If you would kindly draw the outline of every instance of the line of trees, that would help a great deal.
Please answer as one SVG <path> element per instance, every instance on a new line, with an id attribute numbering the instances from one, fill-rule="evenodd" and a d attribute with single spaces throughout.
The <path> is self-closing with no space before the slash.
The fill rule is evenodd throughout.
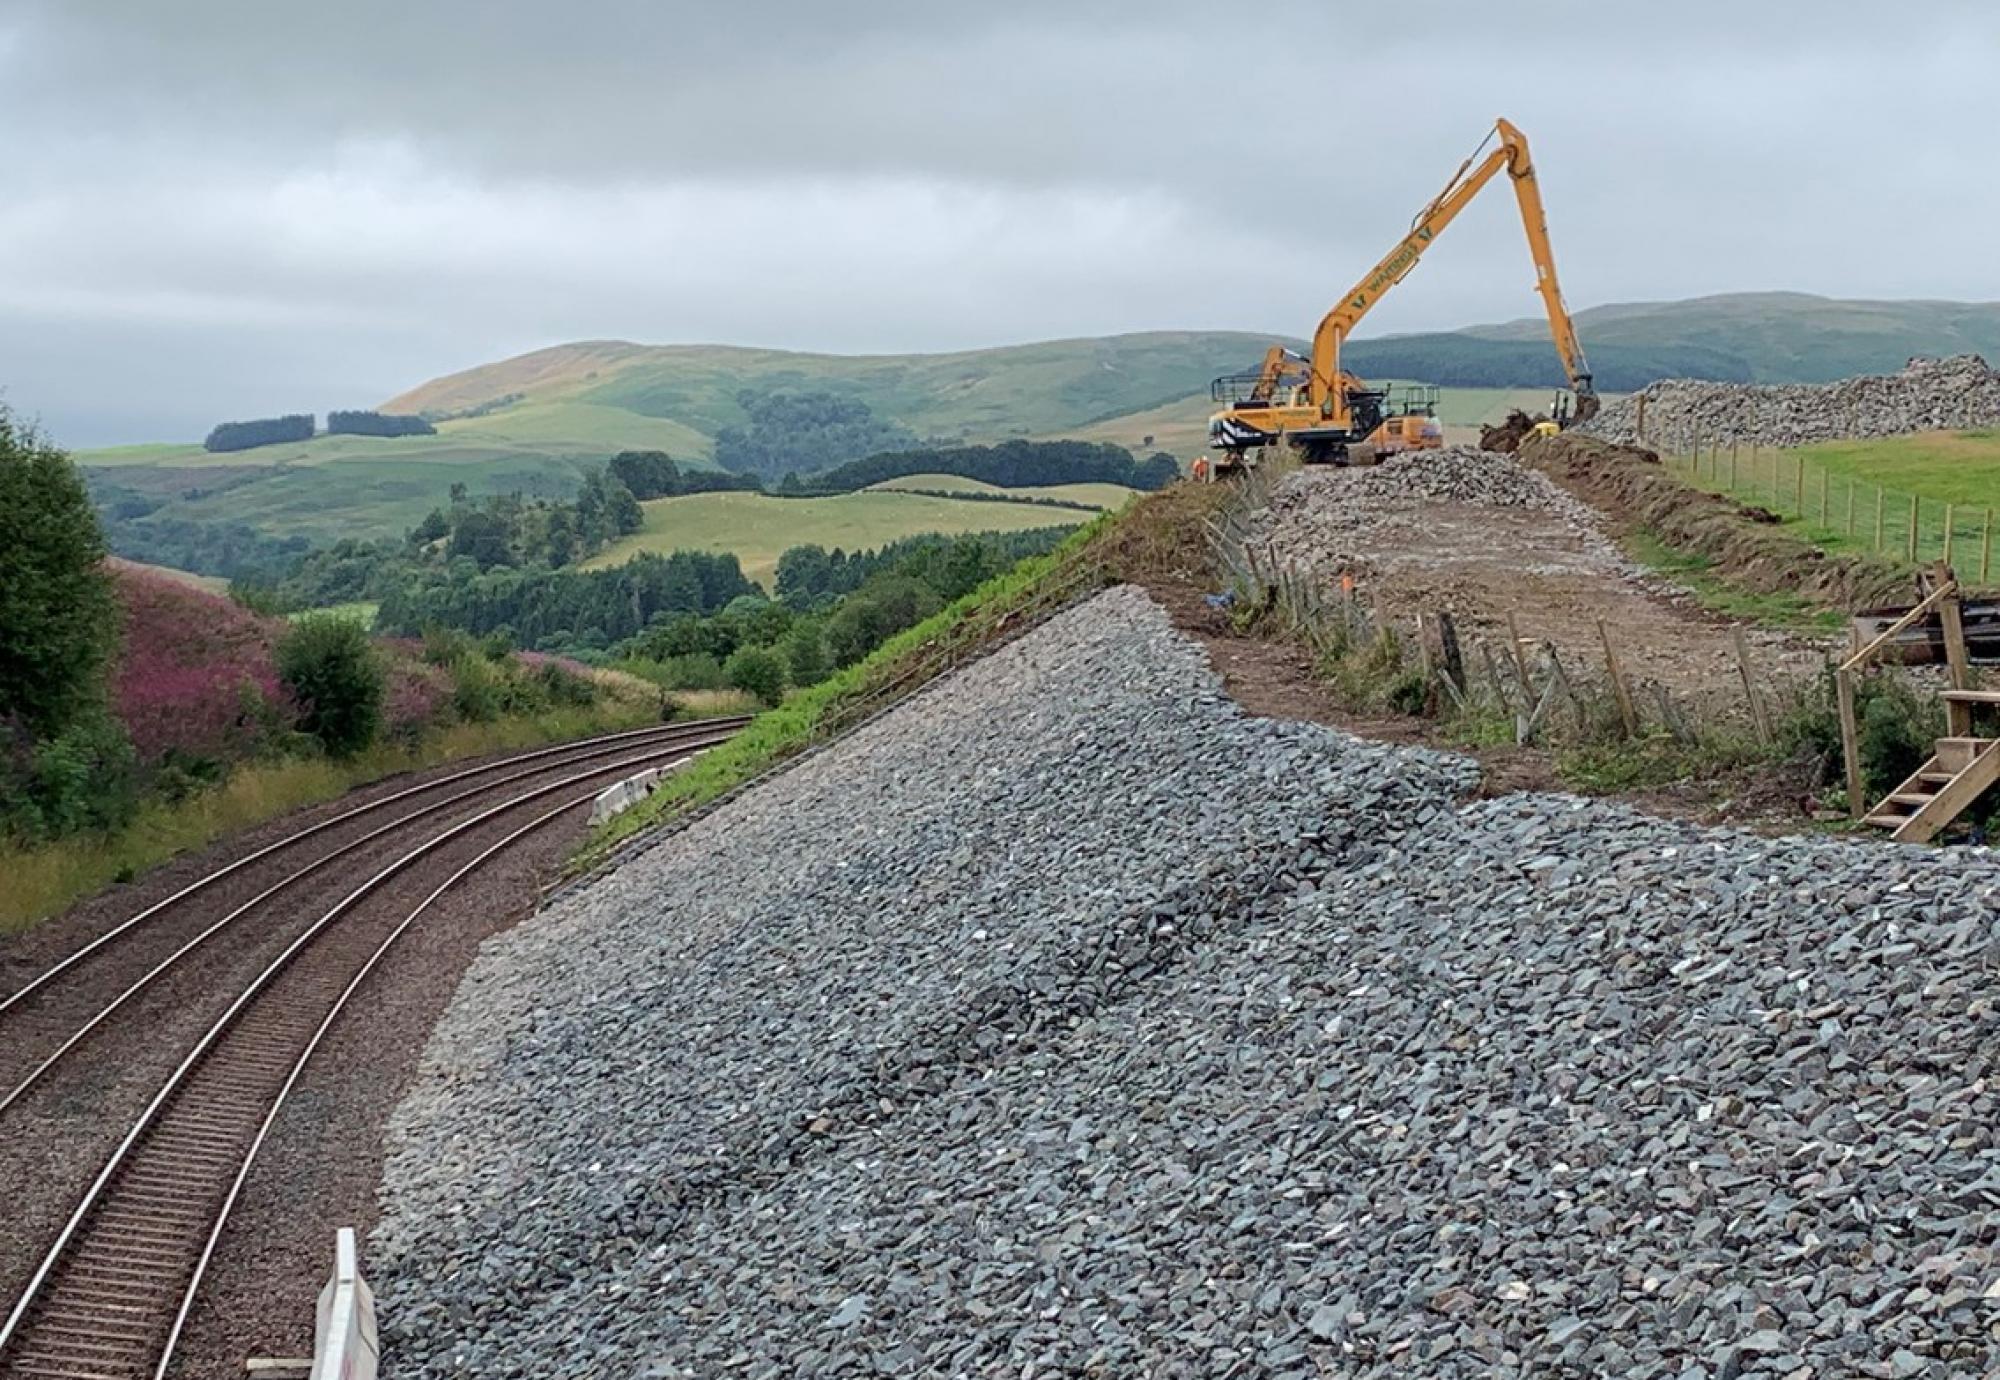
<path id="1" fill-rule="evenodd" d="M 1163 488 L 1179 476 L 1179 466 L 1172 456 L 1161 452 L 1137 462 L 1125 448 L 1108 443 L 1010 440 L 999 444 L 919 448 L 879 453 L 833 467 L 808 481 L 812 488 L 830 491 L 848 491 L 915 474 L 936 473 L 953 475 L 1003 487 L 1021 487 L 1093 482 L 1116 484 L 1147 491 Z"/>
<path id="2" fill-rule="evenodd" d="M 872 550 L 845 551 L 807 543 L 783 551 L 776 566 L 775 593 L 780 602 L 800 610 L 818 609 L 861 588 L 871 579 L 891 572 L 916 577 L 948 598 L 956 598 L 1025 557 L 1049 552 L 1075 529 L 1059 526 L 1002 533 L 986 533 L 955 537 L 923 535 L 898 540 Z"/>
<path id="3" fill-rule="evenodd" d="M 269 445 L 310 441 L 317 434 L 314 414 L 307 413 L 218 423 L 204 439 L 204 450 L 213 453 L 231 453 Z M 338 410 L 328 413 L 327 433 L 390 437 L 436 434 L 431 420 L 416 415 L 386 414 L 370 410 Z"/>
<path id="4" fill-rule="evenodd" d="M 739 596 L 759 594 L 732 554 L 678 551 L 668 555 L 642 553 L 619 567 L 592 571 L 501 568 L 478 574 L 458 567 L 432 571 L 384 595 L 376 617 L 379 631 L 414 636 L 435 625 L 482 635 L 501 632 L 518 645 L 550 651 L 600 653 L 642 631 L 660 614 L 715 612 Z"/>
<path id="5" fill-rule="evenodd" d="M 315 434 L 315 419 L 313 414 L 288 414 L 283 416 L 218 423 L 204 440 L 204 450 L 213 453 L 235 452 L 268 445 L 312 440 Z"/>
<path id="6" fill-rule="evenodd" d="M 330 434 L 351 434 L 384 437 L 436 434 L 436 427 L 422 416 L 403 414 L 386 414 L 371 410 L 335 410 L 328 414 L 326 431 Z"/>
<path id="7" fill-rule="evenodd" d="M 763 483 L 754 475 L 703 469 L 683 470 L 667 452 L 655 450 L 628 451 L 615 454 L 608 463 L 609 472 L 627 487 L 638 499 L 645 500 L 714 491 L 758 491 Z"/>

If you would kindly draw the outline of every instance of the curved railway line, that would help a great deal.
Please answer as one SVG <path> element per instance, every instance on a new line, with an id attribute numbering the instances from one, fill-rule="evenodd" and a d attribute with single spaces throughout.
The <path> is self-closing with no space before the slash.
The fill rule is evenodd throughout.
<path id="1" fill-rule="evenodd" d="M 188 1049 L 128 1127 L 56 1235 L 0 1328 L 0 1375 L 87 1380 L 166 1375 L 202 1278 L 255 1159 L 293 1086 L 346 1005 L 394 944 L 448 893 L 520 841 L 584 807 L 611 781 L 647 767 L 676 763 L 731 736 L 745 720 L 723 719 L 638 731 L 518 756 L 449 774 L 340 813 L 214 870 L 103 933 L 0 1000 L 0 1045 L 27 1045 L 0 1103 L 0 1137 L 21 1100 L 58 1091 L 65 1060 L 136 1015 L 135 1000 L 244 917 L 264 917 L 267 941 L 283 942 Z M 341 863 L 363 862 L 369 873 L 324 907 L 303 907 L 302 880 L 343 882 Z M 227 906 L 225 883 L 274 861 L 283 867 L 277 876 L 217 919 L 203 899 Z M 445 875 L 413 906 L 391 904 L 390 883 L 422 875 L 430 867 Z M 373 817 L 453 785 L 460 788 L 379 822 Z M 105 966 L 116 954 L 123 968 L 107 982 Z"/>

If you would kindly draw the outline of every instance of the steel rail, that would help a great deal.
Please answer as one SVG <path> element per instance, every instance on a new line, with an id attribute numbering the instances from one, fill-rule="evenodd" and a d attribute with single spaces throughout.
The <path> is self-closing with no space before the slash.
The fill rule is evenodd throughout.
<path id="1" fill-rule="evenodd" d="M 394 860 L 357 886 L 299 935 L 251 981 L 183 1059 L 139 1115 L 92 1182 L 0 1328 L 0 1360 L 4 1360 L 59 1267 L 93 1214 L 102 1207 L 121 1169 L 222 1038 L 281 974 L 318 938 L 370 894 L 432 852 L 499 815 L 574 786 L 583 781 L 667 759 L 690 757 L 733 736 L 735 729 L 713 730 L 708 738 L 674 744 L 562 779 L 512 798 L 450 828 Z M 565 803 L 564 810 L 576 807 L 580 800 Z"/>
<path id="2" fill-rule="evenodd" d="M 204 1247 L 184 1290 L 182 1298 L 155 1369 L 155 1380 L 164 1380 L 207 1269 L 257 1157 L 276 1122 L 282 1108 L 307 1065 L 351 997 L 397 940 L 445 893 L 493 857 L 528 834 L 542 828 L 595 798 L 593 792 L 574 797 L 492 844 L 436 888 L 385 937 L 339 995 L 296 1060 L 244 1156 L 221 1207 L 217 1210 Z"/>
<path id="3" fill-rule="evenodd" d="M 113 927 L 0 1000 L 0 1015 L 75 964 L 165 909 L 273 853 L 295 845 L 361 815 L 451 783 L 526 762 L 608 744 L 629 743 L 632 739 L 729 723 L 748 723 L 747 715 L 675 725 L 657 726 L 563 744 L 465 769 L 402 789 L 381 799 L 352 808 L 312 826 L 279 839 L 196 880 Z"/>
<path id="4" fill-rule="evenodd" d="M 53 1067 L 126 1004 L 204 943 L 280 892 L 387 833 L 391 833 L 507 783 L 560 768 L 570 762 L 589 761 L 625 750 L 633 745 L 624 743 L 575 756 L 566 762 L 527 768 L 451 795 L 388 822 L 297 869 L 203 929 L 146 972 L 96 1013 L 0 1098 L 0 1115 L 30 1091 Z M 665 731 L 675 743 L 717 731 L 713 725 L 670 725 Z"/>

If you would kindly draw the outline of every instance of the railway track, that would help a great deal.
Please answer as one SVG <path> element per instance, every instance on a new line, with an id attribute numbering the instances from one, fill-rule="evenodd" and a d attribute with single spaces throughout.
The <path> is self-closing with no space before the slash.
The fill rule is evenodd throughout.
<path id="1" fill-rule="evenodd" d="M 669 743 L 748 722 L 741 717 L 633 731 L 525 754 L 446 775 L 342 812 L 214 870 L 126 920 L 46 968 L 0 1000 L 0 1117 L 107 1021 L 211 941 L 301 885 L 413 824 L 438 818 L 498 788 L 582 762 L 606 759 L 649 743 Z M 213 920 L 195 907 L 219 885 L 262 864 L 280 866 L 276 879 Z M 83 990 L 118 984 L 119 995 L 82 1019 L 63 998 L 67 988 Z M 287 854 L 315 844 L 311 857 L 292 863 Z M 400 811 L 397 807 L 442 790 L 441 797 Z M 336 840 L 357 825 L 370 826 L 343 842 Z"/>
<path id="2" fill-rule="evenodd" d="M 318 853 L 155 963 L 145 982 L 286 888 L 294 872 L 323 870 L 355 857 L 380 859 L 389 833 L 432 826 L 300 928 L 203 1033 L 133 1121 L 78 1202 L 0 1328 L 0 1376 L 98 1380 L 165 1375 L 204 1271 L 259 1149 L 314 1050 L 382 956 L 448 892 L 519 841 L 584 806 L 610 781 L 645 767 L 678 761 L 732 736 L 742 720 L 718 720 L 602 740 L 570 752 L 533 755 L 546 765 L 520 770 L 523 757 L 452 775 L 344 813 L 216 872 L 117 927 L 79 956 L 55 966 L 0 1006 L 0 1039 L 10 1038 L 8 1015 L 22 1015 L 24 997 L 74 978 L 97 955 L 144 932 L 146 922 L 249 863 L 414 795 L 481 776 L 488 778 Z M 491 835 L 498 834 L 410 908 L 382 904 L 389 884 Z M 135 994 L 129 986 L 42 1060 L 8 1102 L 46 1078 L 83 1037 L 105 1026 Z M 504 794 L 466 817 L 443 823 L 452 808 L 499 790 Z"/>

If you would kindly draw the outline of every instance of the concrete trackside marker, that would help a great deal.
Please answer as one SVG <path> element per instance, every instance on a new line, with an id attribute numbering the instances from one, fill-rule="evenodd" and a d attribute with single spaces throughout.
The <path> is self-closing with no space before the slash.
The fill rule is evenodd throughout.
<path id="1" fill-rule="evenodd" d="M 341 1227 L 337 1232 L 335 1270 L 319 1297 L 312 1380 L 376 1380 L 378 1358 L 378 1340 L 372 1292 L 360 1275 L 354 1229 Z"/>

